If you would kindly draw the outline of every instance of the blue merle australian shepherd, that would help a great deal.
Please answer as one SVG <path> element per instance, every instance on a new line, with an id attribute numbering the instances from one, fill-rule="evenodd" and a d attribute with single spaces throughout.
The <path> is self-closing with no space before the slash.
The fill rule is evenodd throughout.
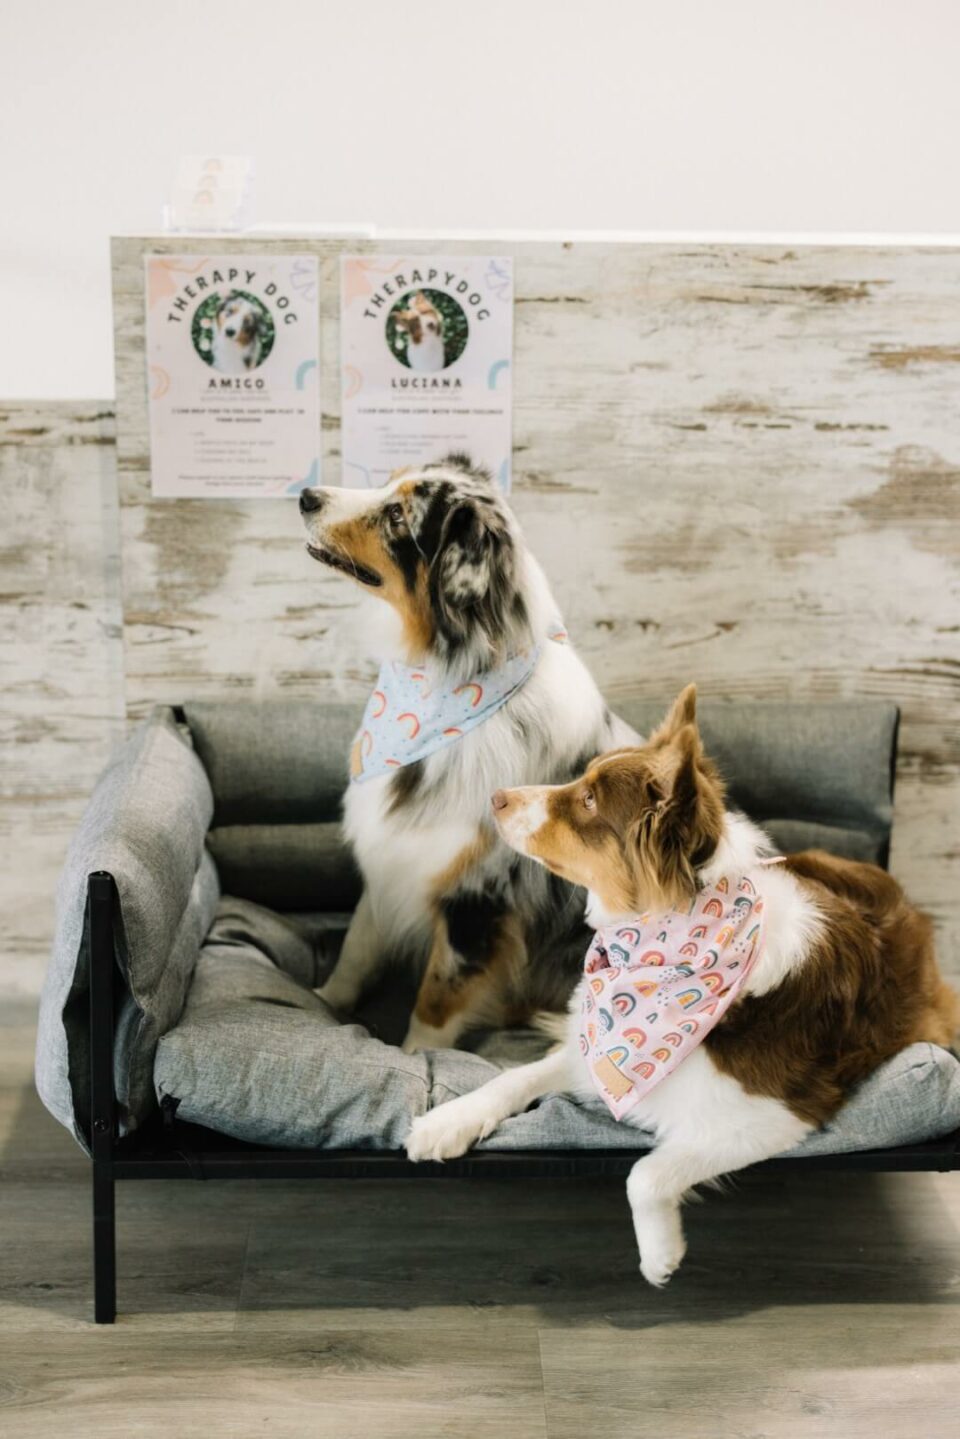
<path id="1" fill-rule="evenodd" d="M 538 1009 L 563 1010 L 578 980 L 589 935 L 583 924 L 584 892 L 506 847 L 492 821 L 491 796 L 497 788 L 570 781 L 598 753 L 638 741 L 631 729 L 611 714 L 586 668 L 563 633 L 549 585 L 497 486 L 462 455 L 395 473 L 382 489 L 307 488 L 299 500 L 312 557 L 349 577 L 380 602 L 371 618 L 372 649 L 384 664 L 351 754 L 351 779 L 344 801 L 345 827 L 365 884 L 336 967 L 320 993 L 339 1014 L 351 1013 L 392 954 L 407 954 L 422 976 L 405 1043 L 408 1050 L 453 1046 L 467 1030 L 524 1024 Z"/>

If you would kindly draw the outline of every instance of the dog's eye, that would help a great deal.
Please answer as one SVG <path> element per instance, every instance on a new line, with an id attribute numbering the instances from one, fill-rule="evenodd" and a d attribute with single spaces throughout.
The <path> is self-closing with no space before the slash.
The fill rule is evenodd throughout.
<path id="1" fill-rule="evenodd" d="M 587 810 L 595 810 L 596 806 L 595 794 L 590 790 L 585 790 L 582 795 L 582 803 Z"/>
<path id="2" fill-rule="evenodd" d="M 387 510 L 387 515 L 388 519 L 392 525 L 398 526 L 404 523 L 405 519 L 405 512 L 402 504 L 397 503 L 389 506 Z"/>

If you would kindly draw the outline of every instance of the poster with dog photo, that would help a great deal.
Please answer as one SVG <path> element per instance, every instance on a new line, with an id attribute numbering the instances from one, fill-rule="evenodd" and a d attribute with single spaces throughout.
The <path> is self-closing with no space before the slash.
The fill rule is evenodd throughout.
<path id="1" fill-rule="evenodd" d="M 312 255 L 228 255 L 152 255 L 145 257 L 146 329 L 153 494 L 162 497 L 289 497 L 320 481 L 318 262 Z"/>
<path id="2" fill-rule="evenodd" d="M 442 458 L 453 451 L 464 452 L 494 475 L 507 493 L 511 476 L 513 286 L 512 259 L 501 257 L 369 255 L 343 257 L 341 267 L 343 485 L 366 487 L 381 486 L 393 470 Z"/>

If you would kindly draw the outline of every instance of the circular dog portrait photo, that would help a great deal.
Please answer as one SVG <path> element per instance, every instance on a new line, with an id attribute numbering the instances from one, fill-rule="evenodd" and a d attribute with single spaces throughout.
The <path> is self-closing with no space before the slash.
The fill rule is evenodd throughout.
<path id="1" fill-rule="evenodd" d="M 224 294 L 213 292 L 197 306 L 192 319 L 192 341 L 197 354 L 210 366 L 224 374 L 241 375 L 254 370 L 266 360 L 272 350 L 275 338 L 275 325 L 269 310 L 258 297 L 240 290 L 232 290 Z"/>
<path id="2" fill-rule="evenodd" d="M 393 357 L 412 370 L 420 372 L 435 372 L 445 369 L 459 359 L 466 347 L 469 329 L 466 314 L 456 299 L 442 291 L 424 288 L 409 291 L 394 304 L 387 317 L 385 333 L 386 341 Z"/>

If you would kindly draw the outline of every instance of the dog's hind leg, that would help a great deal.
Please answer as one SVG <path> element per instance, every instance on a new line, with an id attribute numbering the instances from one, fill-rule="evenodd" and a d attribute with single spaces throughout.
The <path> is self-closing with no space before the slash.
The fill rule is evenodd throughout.
<path id="1" fill-rule="evenodd" d="M 374 909 L 367 890 L 365 889 L 353 915 L 335 966 L 323 985 L 315 991 L 335 1012 L 345 1015 L 353 1013 L 366 990 L 370 988 L 382 972 L 387 959 L 387 947 L 376 920 Z"/>
<path id="2" fill-rule="evenodd" d="M 526 952 L 518 919 L 500 903 L 485 901 L 483 897 L 471 896 L 456 910 L 457 901 L 448 903 L 436 922 L 433 942 L 403 1047 L 406 1052 L 428 1049 L 453 1047 L 461 1036 L 470 1029 L 516 1023 L 522 1016 L 512 1013 L 509 994 L 518 988 L 515 980 L 522 973 Z"/>

